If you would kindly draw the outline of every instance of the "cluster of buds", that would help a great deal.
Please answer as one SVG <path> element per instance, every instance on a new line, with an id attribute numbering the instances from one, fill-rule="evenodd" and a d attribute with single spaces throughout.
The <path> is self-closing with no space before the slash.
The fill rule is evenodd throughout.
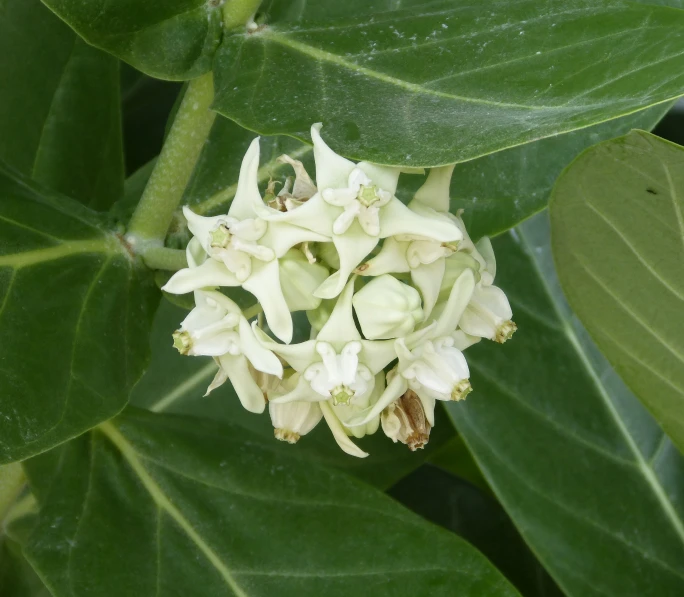
<path id="1" fill-rule="evenodd" d="M 258 187 L 259 141 L 255 138 L 243 160 L 236 194 L 227 215 L 202 217 L 184 208 L 192 238 L 187 249 L 188 268 L 175 273 L 163 289 L 176 294 L 194 292 L 196 305 L 174 335 L 174 344 L 182 354 L 212 356 L 220 369 L 207 392 L 230 380 L 243 406 L 254 414 L 265 411 L 267 404 L 277 438 L 294 444 L 324 418 L 338 444 L 346 453 L 363 458 L 368 455 L 352 441 L 382 429 L 387 436 L 416 450 L 427 443 L 434 420 L 436 400 L 463 400 L 471 390 L 469 368 L 462 351 L 483 338 L 503 343 L 516 331 L 509 303 L 503 292 L 494 285 L 495 258 L 488 238 L 473 244 L 459 215 L 449 213 L 449 187 L 453 167 L 434 168 L 408 206 L 394 196 L 401 169 L 362 162 L 356 164 L 334 153 L 320 137 L 320 124 L 312 126 L 316 177 L 315 184 L 301 163 L 284 155 L 279 160 L 292 166 L 296 177 L 277 193 L 270 183 L 263 198 Z M 251 322 L 220 288 L 240 287 L 253 294 L 264 313 Z M 293 343 L 292 312 L 306 311 L 311 328 L 308 342 Z"/>

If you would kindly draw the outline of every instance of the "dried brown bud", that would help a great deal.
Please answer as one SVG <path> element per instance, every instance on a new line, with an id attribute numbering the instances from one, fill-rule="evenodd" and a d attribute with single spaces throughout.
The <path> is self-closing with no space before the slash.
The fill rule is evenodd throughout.
<path id="1" fill-rule="evenodd" d="M 431 429 L 431 425 L 428 420 L 422 402 L 416 393 L 409 389 L 397 401 L 389 405 L 383 412 L 381 418 L 384 433 L 395 442 L 399 441 L 407 445 L 411 451 L 424 448 L 428 443 Z"/>

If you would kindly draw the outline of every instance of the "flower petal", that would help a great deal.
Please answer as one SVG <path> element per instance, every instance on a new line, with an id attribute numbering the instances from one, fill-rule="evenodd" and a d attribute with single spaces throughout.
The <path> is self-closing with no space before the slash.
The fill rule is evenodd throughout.
<path id="1" fill-rule="evenodd" d="M 232 287 L 241 285 L 237 277 L 226 268 L 224 264 L 213 259 L 209 259 L 197 267 L 178 270 L 162 288 L 163 291 L 173 294 L 183 294 L 203 288 L 213 288 L 219 286 L 227 286 Z"/>
<path id="2" fill-rule="evenodd" d="M 473 294 L 475 286 L 475 279 L 472 270 L 466 269 L 459 277 L 453 287 L 446 305 L 439 317 L 435 328 L 431 337 L 435 338 L 452 334 L 458 326 L 462 316 Z"/>
<path id="3" fill-rule="evenodd" d="M 226 220 L 226 216 L 217 216 L 207 217 L 196 214 L 187 206 L 183 206 L 182 210 L 188 224 L 188 228 L 194 237 L 198 239 L 205 251 L 209 252 L 210 232 L 222 222 Z"/>
<path id="4" fill-rule="evenodd" d="M 376 403 L 348 420 L 346 424 L 349 427 L 364 425 L 376 417 L 390 404 L 396 400 L 405 393 L 408 387 L 407 381 L 400 375 L 394 375 L 387 385 L 384 391 Z"/>
<path id="5" fill-rule="evenodd" d="M 413 283 L 419 290 L 422 296 L 423 302 L 424 319 L 428 320 L 431 313 L 438 299 L 442 281 L 446 266 L 444 259 L 440 259 L 430 264 L 424 264 L 410 271 Z"/>
<path id="6" fill-rule="evenodd" d="M 242 161 L 238 180 L 236 193 L 228 212 L 229 216 L 242 220 L 255 217 L 256 212 L 255 206 L 264 203 L 258 188 L 258 173 L 260 149 L 259 144 L 259 137 L 256 137 L 251 143 Z"/>
<path id="7" fill-rule="evenodd" d="M 356 221 L 345 235 L 332 237 L 340 259 L 340 266 L 338 271 L 326 279 L 315 292 L 315 296 L 326 299 L 335 298 L 342 291 L 353 271 L 359 264 L 373 249 L 377 244 L 378 238 L 369 236 L 362 231 Z"/>
<path id="8" fill-rule="evenodd" d="M 258 413 L 262 413 L 265 409 L 266 401 L 262 392 L 250 373 L 247 360 L 244 355 L 235 356 L 229 355 L 225 355 L 219 358 L 220 366 L 227 374 L 240 401 L 245 409 L 251 412 Z"/>
<path id="9" fill-rule="evenodd" d="M 329 398 L 321 395 L 312 389 L 311 385 L 301 376 L 298 380 L 296 386 L 290 391 L 276 397 L 271 397 L 269 401 L 275 404 L 282 404 L 294 402 L 323 402 L 328 400 Z"/>
<path id="10" fill-rule="evenodd" d="M 399 200 L 393 197 L 388 204 L 381 209 L 380 218 L 380 237 L 385 238 L 402 234 L 416 235 L 444 242 L 453 242 L 461 240 L 462 234 L 456 225 L 444 218 L 431 218 L 420 215 L 407 207 Z"/>
<path id="11" fill-rule="evenodd" d="M 274 222 L 269 222 L 267 233 L 260 239 L 260 244 L 271 248 L 275 253 L 276 257 L 280 258 L 286 254 L 291 248 L 298 244 L 305 242 L 330 242 L 331 237 L 287 222 Z M 303 209 L 308 202 L 295 210 Z"/>
<path id="12" fill-rule="evenodd" d="M 266 348 L 258 341 L 250 324 L 244 317 L 241 317 L 239 325 L 240 347 L 243 353 L 256 370 L 282 378 L 283 374 L 283 368 L 281 362 L 275 354 Z"/>
<path id="13" fill-rule="evenodd" d="M 450 186 L 451 178 L 455 165 L 449 165 L 431 169 L 426 181 L 415 194 L 415 200 L 429 206 L 439 212 L 448 212 L 450 205 Z"/>
<path id="14" fill-rule="evenodd" d="M 343 426 L 333 411 L 328 401 L 319 403 L 324 417 L 337 443 L 344 452 L 350 455 L 362 458 L 368 457 L 368 453 L 364 452 L 350 440 L 345 431 Z"/>
<path id="15" fill-rule="evenodd" d="M 372 184 L 393 195 L 395 194 L 401 169 L 398 167 L 380 166 L 366 161 L 357 163 L 357 167 L 361 169 L 371 180 Z"/>
<path id="16" fill-rule="evenodd" d="M 493 282 L 496 276 L 496 261 L 494 251 L 489 238 L 487 237 L 483 237 L 474 245 L 484 260 L 486 264 L 485 270 L 490 274 Z"/>
<path id="17" fill-rule="evenodd" d="M 385 368 L 390 362 L 396 358 L 396 352 L 394 346 L 394 339 L 390 340 L 377 341 L 363 340 L 360 341 L 362 346 L 361 361 L 370 369 L 373 374 L 377 374 Z"/>
<path id="18" fill-rule="evenodd" d="M 280 340 L 287 343 L 291 342 L 293 333 L 292 317 L 284 297 L 280 283 L 278 261 L 274 260 L 266 263 L 254 261 L 253 265 L 252 274 L 243 284 L 243 288 L 253 294 L 261 305 L 270 329 Z"/>
<path id="19" fill-rule="evenodd" d="M 385 240 L 379 253 L 373 258 L 359 266 L 358 273 L 364 276 L 377 276 L 389 273 L 401 273 L 410 271 L 410 267 L 406 258 L 406 253 L 410 243 L 396 240 L 395 238 L 390 237 Z"/>
<path id="20" fill-rule="evenodd" d="M 330 188 L 345 188 L 348 184 L 348 178 L 352 171 L 356 166 L 354 163 L 335 153 L 321 138 L 320 131 L 322 127 L 322 123 L 316 123 L 311 128 L 311 133 L 314 149 L 314 158 L 316 166 L 316 183 L 319 190 Z"/>
<path id="21" fill-rule="evenodd" d="M 354 289 L 355 277 L 349 281 L 340 295 L 330 316 L 316 338 L 317 341 L 327 342 L 333 344 L 343 344 L 354 341 L 360 340 L 361 337 L 354 322 L 352 311 L 352 300 Z"/>

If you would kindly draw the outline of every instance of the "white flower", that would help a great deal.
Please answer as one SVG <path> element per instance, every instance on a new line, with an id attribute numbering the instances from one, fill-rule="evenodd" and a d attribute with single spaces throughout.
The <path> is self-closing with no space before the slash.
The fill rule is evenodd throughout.
<path id="1" fill-rule="evenodd" d="M 205 217 L 194 214 L 190 209 L 184 208 L 189 227 L 195 236 L 191 242 L 196 248 L 188 247 L 188 253 L 192 252 L 196 261 L 195 267 L 179 270 L 162 289 L 173 294 L 183 294 L 201 288 L 223 286 L 240 286 L 255 295 L 261 305 L 270 328 L 276 336 L 285 342 L 291 342 L 293 331 L 291 315 L 281 287 L 278 260 L 297 244 L 317 241 L 326 242 L 330 238 L 286 222 L 268 222 L 258 217 L 255 206 L 265 207 L 258 188 L 257 174 L 259 162 L 259 141 L 257 137 L 251 144 L 242 162 L 236 195 L 226 216 Z M 197 254 L 196 242 L 204 249 L 204 255 Z"/>
<path id="2" fill-rule="evenodd" d="M 302 436 L 310 432 L 322 419 L 323 413 L 318 403 L 302 401 L 279 403 L 269 400 L 269 412 L 274 429 L 274 434 L 277 439 L 293 444 L 297 442 Z M 286 380 L 275 390 L 269 393 L 269 398 L 277 397 L 279 393 L 288 392 L 297 382 L 298 373 Z"/>
<path id="3" fill-rule="evenodd" d="M 474 275 L 470 269 L 466 269 L 453 286 L 451 294 L 438 319 L 427 326 L 414 332 L 405 338 L 398 339 L 393 343 L 399 360 L 394 376 L 388 376 L 387 388 L 377 402 L 365 411 L 346 422 L 349 427 L 365 424 L 410 389 L 428 404 L 435 400 L 462 400 L 470 390 L 468 366 L 458 344 L 466 339 L 465 334 L 457 335 L 456 329 L 464 311 L 471 298 L 475 285 Z M 430 409 L 425 408 L 428 417 Z M 434 426 L 434 420 L 427 419 Z"/>
<path id="4" fill-rule="evenodd" d="M 319 192 L 299 207 L 285 213 L 278 212 L 262 204 L 257 214 L 269 221 L 287 221 L 332 239 L 339 256 L 340 266 L 316 291 L 316 295 L 322 298 L 333 298 L 340 294 L 349 277 L 362 260 L 374 249 L 380 239 L 405 234 L 417 235 L 443 242 L 459 241 L 461 237 L 459 229 L 447 219 L 425 217 L 409 209 L 394 196 L 400 172 L 399 168 L 386 167 L 363 162 L 356 164 L 334 153 L 321 138 L 319 132 L 321 125 L 316 123 L 311 129 L 316 167 L 316 180 Z"/>
<path id="5" fill-rule="evenodd" d="M 504 292 L 493 284 L 496 273 L 496 264 L 494 254 L 489 239 L 485 237 L 476 244 L 477 252 L 486 264 L 480 281 L 477 285 L 470 302 L 464 313 L 459 325 L 464 332 L 470 335 L 489 339 L 501 343 L 511 338 L 517 327 L 512 320 L 512 311 L 508 300 Z"/>
<path id="6" fill-rule="evenodd" d="M 315 290 L 329 275 L 328 268 L 318 263 L 311 263 L 301 250 L 291 249 L 280 261 L 280 277 L 282 290 L 287 304 L 291 312 L 303 310 L 309 311 L 317 308 L 323 300 L 313 295 Z"/>
<path id="7" fill-rule="evenodd" d="M 279 377 L 283 375 L 282 365 L 276 355 L 259 343 L 252 328 L 236 304 L 223 294 L 217 291 L 197 290 L 195 294 L 196 306 L 181 324 L 181 328 L 174 335 L 174 346 L 183 354 L 196 356 L 202 355 L 215 357 L 219 366 L 219 370 L 214 380 L 207 390 L 207 394 L 230 379 L 241 403 L 247 410 L 258 413 L 263 412 L 265 405 L 263 394 L 250 371 L 250 366 L 261 372 Z"/>
<path id="8" fill-rule="evenodd" d="M 315 339 L 295 345 L 284 345 L 273 342 L 262 332 L 257 331 L 259 339 L 265 347 L 279 355 L 299 374 L 298 382 L 292 390 L 271 400 L 274 404 L 298 401 L 318 402 L 325 418 L 343 450 L 357 456 L 365 455 L 347 437 L 345 416 L 359 413 L 370 407 L 377 376 L 396 357 L 394 341 L 374 341 L 362 339 L 354 323 L 352 311 L 352 300 L 355 279 L 351 279 L 345 288 L 327 321 Z M 343 405 L 351 408 L 333 409 Z"/>
<path id="9" fill-rule="evenodd" d="M 420 294 L 413 288 L 389 275 L 376 277 L 353 296 L 353 304 L 362 331 L 365 337 L 372 340 L 402 337 L 411 333 L 417 324 L 423 320 L 423 313 Z"/>
<path id="10" fill-rule="evenodd" d="M 459 229 L 459 234 L 456 239 L 449 242 L 418 234 L 414 231 L 410 233 L 397 235 L 385 241 L 380 252 L 370 260 L 358 267 L 356 271 L 363 276 L 378 276 L 390 273 L 401 273 L 410 272 L 413 284 L 419 289 L 423 298 L 423 307 L 426 317 L 430 315 L 438 299 L 439 290 L 445 270 L 445 258 L 455 253 L 461 246 L 463 238 L 468 235 L 465 230 L 448 211 L 449 207 L 449 186 L 453 165 L 432 169 L 424 183 L 408 206 L 410 211 L 428 220 L 446 225 L 451 225 Z"/>

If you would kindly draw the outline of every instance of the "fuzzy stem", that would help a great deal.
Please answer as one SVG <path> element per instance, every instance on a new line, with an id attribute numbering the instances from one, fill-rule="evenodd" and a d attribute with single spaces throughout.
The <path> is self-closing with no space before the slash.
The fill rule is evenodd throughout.
<path id="1" fill-rule="evenodd" d="M 214 95 L 213 74 L 210 72 L 190 82 L 151 176 L 131 220 L 127 236 L 128 241 L 136 252 L 144 252 L 147 246 L 161 246 L 194 168 L 211 129 L 216 113 L 210 110 Z"/>
<path id="2" fill-rule="evenodd" d="M 12 463 L 6 465 L 0 466 L 0 522 L 3 521 L 26 483 L 26 478 L 21 465 L 18 463 Z"/>
<path id="3" fill-rule="evenodd" d="M 223 17 L 224 27 L 228 30 L 240 27 L 245 25 L 252 19 L 263 0 L 226 0 L 223 9 Z"/>

